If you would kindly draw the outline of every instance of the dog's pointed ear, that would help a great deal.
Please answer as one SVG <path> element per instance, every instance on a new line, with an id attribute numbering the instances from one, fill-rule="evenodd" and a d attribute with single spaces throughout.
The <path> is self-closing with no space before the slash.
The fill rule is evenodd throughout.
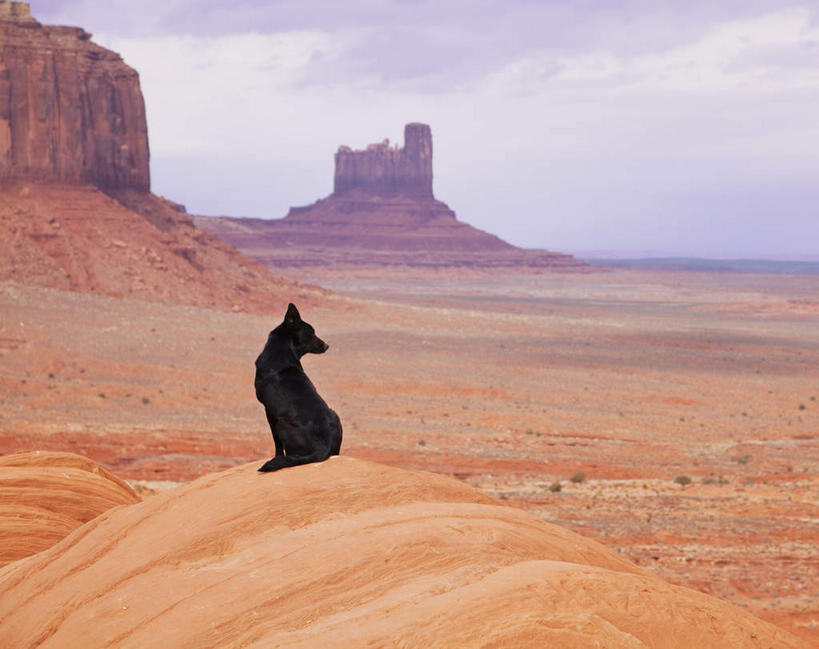
<path id="1" fill-rule="evenodd" d="M 301 320 L 300 315 L 297 309 L 293 303 L 289 303 L 287 311 L 285 317 L 285 324 L 292 327 L 299 323 Z"/>

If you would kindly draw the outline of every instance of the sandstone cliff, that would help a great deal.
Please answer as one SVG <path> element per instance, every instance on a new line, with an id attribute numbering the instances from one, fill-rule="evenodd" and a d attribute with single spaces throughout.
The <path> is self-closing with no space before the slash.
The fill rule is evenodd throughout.
<path id="1" fill-rule="evenodd" d="M 724 602 L 692 590 L 671 585 L 647 573 L 600 544 L 495 501 L 456 480 L 341 457 L 264 476 L 256 472 L 257 463 L 206 476 L 133 505 L 108 511 L 45 552 L 0 569 L 0 638 L 14 649 L 123 647 L 209 648 L 316 647 L 530 647 L 635 649 L 685 647 L 722 649 L 807 648 L 807 643 Z"/>
<path id="2" fill-rule="evenodd" d="M 405 125 L 405 147 L 391 147 L 386 140 L 358 152 L 342 145 L 335 156 L 334 193 L 309 206 L 291 208 L 285 218 L 273 220 L 194 216 L 197 225 L 219 236 L 250 256 L 273 268 L 380 266 L 503 268 L 531 268 L 573 270 L 587 268 L 586 264 L 568 255 L 541 250 L 523 250 L 457 219 L 455 213 L 433 195 L 432 137 L 429 125 L 413 123 Z"/>
<path id="3" fill-rule="evenodd" d="M 145 109 L 137 73 L 123 62 L 119 55 L 92 43 L 89 34 L 80 28 L 42 25 L 31 17 L 27 3 L 0 1 L 0 229 L 4 234 L 0 247 L 0 280 L 12 280 L 46 287 L 201 306 L 279 312 L 294 295 L 319 293 L 270 276 L 269 271 L 217 237 L 197 229 L 182 207 L 150 194 L 149 161 Z"/>
<path id="4" fill-rule="evenodd" d="M 119 55 L 91 42 L 91 35 L 80 28 L 42 25 L 31 17 L 27 3 L 2 1 L 0 5 L 0 180 L 20 179 L 94 184 L 102 188 L 132 188 L 148 190 L 150 186 L 148 144 L 145 108 L 137 73 L 123 62 Z"/>

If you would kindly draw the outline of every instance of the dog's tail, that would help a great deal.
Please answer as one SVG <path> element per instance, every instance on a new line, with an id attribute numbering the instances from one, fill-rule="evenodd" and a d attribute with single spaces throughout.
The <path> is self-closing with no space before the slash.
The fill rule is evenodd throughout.
<path id="1" fill-rule="evenodd" d="M 259 472 L 269 472 L 276 471 L 283 468 L 311 463 L 325 461 L 330 455 L 327 449 L 323 449 L 306 456 L 284 455 L 275 456 L 258 469 Z"/>

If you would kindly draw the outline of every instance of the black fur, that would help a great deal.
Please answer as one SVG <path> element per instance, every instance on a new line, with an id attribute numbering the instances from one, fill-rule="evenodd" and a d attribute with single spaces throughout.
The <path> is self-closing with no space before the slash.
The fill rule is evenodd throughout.
<path id="1" fill-rule="evenodd" d="M 258 470 L 264 472 L 275 471 L 281 468 L 325 460 L 331 455 L 339 455 L 342 438 L 341 420 L 320 396 L 302 368 L 300 358 L 307 353 L 323 354 L 329 346 L 315 335 L 314 327 L 302 320 L 296 307 L 290 303 L 284 321 L 270 333 L 266 345 L 256 360 L 255 390 L 257 398 L 264 406 L 275 444 L 276 455 Z"/>

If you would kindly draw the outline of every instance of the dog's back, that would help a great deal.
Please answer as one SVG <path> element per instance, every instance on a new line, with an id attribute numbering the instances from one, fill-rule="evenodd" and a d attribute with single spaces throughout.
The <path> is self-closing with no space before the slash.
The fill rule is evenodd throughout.
<path id="1" fill-rule="evenodd" d="M 301 366 L 300 359 L 305 353 L 323 353 L 329 347 L 315 333 L 311 325 L 302 321 L 295 307 L 291 303 L 283 323 L 271 332 L 265 347 L 256 361 L 255 389 L 257 398 L 264 406 L 276 448 L 276 456 L 261 467 L 259 471 L 274 471 L 284 467 L 320 461 L 339 453 L 342 439 L 342 429 L 340 419 L 321 397 Z"/>

